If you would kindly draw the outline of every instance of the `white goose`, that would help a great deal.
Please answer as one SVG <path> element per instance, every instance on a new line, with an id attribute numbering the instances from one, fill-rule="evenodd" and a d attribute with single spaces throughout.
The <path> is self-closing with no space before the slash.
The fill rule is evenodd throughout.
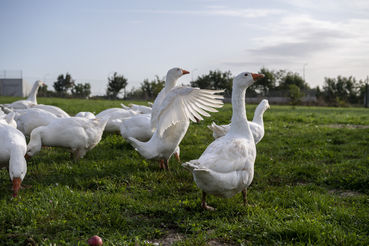
<path id="1" fill-rule="evenodd" d="M 128 110 L 121 108 L 110 108 L 103 111 L 96 115 L 96 118 L 107 118 L 109 119 L 107 123 L 104 131 L 107 132 L 119 132 L 120 130 L 120 126 L 124 119 L 138 114 L 140 113 L 133 110 Z"/>
<path id="2" fill-rule="evenodd" d="M 267 99 L 263 99 L 256 108 L 252 122 L 249 121 L 249 125 L 254 138 L 255 144 L 257 144 L 260 142 L 264 135 L 264 130 L 263 115 L 266 110 L 271 107 L 270 106 Z M 229 131 L 231 124 L 225 125 L 218 125 L 213 122 L 212 123 L 212 124 L 208 126 L 209 129 L 213 131 L 213 137 L 216 139 L 223 136 Z"/>
<path id="3" fill-rule="evenodd" d="M 94 119 L 97 117 L 93 114 L 95 113 L 89 112 L 80 112 L 76 114 L 75 117 L 81 117 L 89 119 Z"/>
<path id="4" fill-rule="evenodd" d="M 141 116 L 142 115 L 133 116 L 124 120 L 120 128 L 122 136 L 127 140 L 129 140 L 129 137 L 135 138 L 141 141 L 148 141 L 152 136 L 155 130 L 152 126 L 152 120 L 153 118 L 157 119 L 157 115 L 159 111 L 160 105 L 164 99 L 166 94 L 173 88 L 175 87 L 177 82 L 179 78 L 185 74 L 190 73 L 187 71 L 176 67 L 168 70 L 166 77 L 165 85 L 155 100 L 154 104 L 151 105 L 151 111 L 149 115 Z M 132 127 L 139 124 L 140 128 L 132 128 Z M 140 131 L 139 129 L 143 129 Z"/>
<path id="5" fill-rule="evenodd" d="M 37 105 L 37 93 L 40 86 L 45 85 L 43 82 L 38 80 L 38 81 L 35 82 L 27 99 L 25 100 L 19 100 L 14 102 L 10 104 L 4 104 L 6 107 L 14 109 L 25 109 L 30 107 L 33 105 Z"/>
<path id="6" fill-rule="evenodd" d="M 41 109 L 49 112 L 53 114 L 59 118 L 69 118 L 70 116 L 70 115 L 60 108 L 56 106 L 51 105 L 37 104 L 38 105 L 33 105 L 30 107 L 34 108 Z"/>
<path id="7" fill-rule="evenodd" d="M 143 114 L 151 114 L 152 110 L 152 108 L 147 106 L 134 104 L 130 104 L 127 106 L 122 103 L 121 104 L 122 108 L 128 110 L 133 110 Z"/>
<path id="8" fill-rule="evenodd" d="M 8 167 L 9 171 L 10 178 L 13 184 L 12 188 L 13 192 L 13 197 L 16 197 L 20 188 L 27 171 L 27 165 L 26 161 L 24 157 L 26 153 L 27 146 L 25 137 L 20 131 L 9 125 L 0 120 L 0 166 L 4 167 Z"/>
<path id="9" fill-rule="evenodd" d="M 21 131 L 25 136 L 29 136 L 31 134 L 32 130 L 40 126 L 44 126 L 47 125 L 55 119 L 57 119 L 57 116 L 47 111 L 41 109 L 35 108 L 28 108 L 30 109 L 20 110 L 16 111 L 15 120 L 17 123 L 17 129 Z"/>
<path id="10" fill-rule="evenodd" d="M 69 118 L 57 118 L 51 122 L 47 126 L 43 126 L 36 128 L 31 132 L 30 141 L 27 147 L 27 155 L 32 156 L 41 150 L 42 145 L 43 146 L 66 147 L 71 149 L 75 160 L 83 157 L 86 153 L 88 151 L 95 147 L 100 141 L 106 124 L 108 119 L 89 119 L 78 117 L 71 117 Z"/>
<path id="11" fill-rule="evenodd" d="M 15 115 L 14 111 L 7 114 L 4 114 L 0 109 L 0 123 L 9 125 L 10 126 L 14 128 L 17 128 L 17 124 L 15 120 L 14 121 Z"/>
<path id="12" fill-rule="evenodd" d="M 151 118 L 152 127 L 156 129 L 151 139 L 147 142 L 143 142 L 131 137 L 129 139 L 131 143 L 140 154 L 147 159 L 164 159 L 163 167 L 168 170 L 168 160 L 180 143 L 187 131 L 191 120 L 195 122 L 203 119 L 201 115 L 206 116 L 211 116 L 205 111 L 216 112 L 218 111 L 213 108 L 219 108 L 223 106 L 223 102 L 220 100 L 224 97 L 216 94 L 224 91 L 222 90 L 202 90 L 198 88 L 186 87 L 182 86 L 178 86 L 165 93 L 165 97 L 158 110 L 158 114 L 156 119 Z M 155 110 L 155 102 L 153 108 L 153 117 Z"/>
<path id="13" fill-rule="evenodd" d="M 139 114 L 126 119 L 122 121 L 122 123 L 120 126 L 120 131 L 123 138 L 128 139 L 130 138 L 128 137 L 133 137 L 141 141 L 147 141 L 152 137 L 153 133 L 151 129 L 151 114 Z"/>
<path id="14" fill-rule="evenodd" d="M 153 136 L 155 129 L 153 126 L 154 119 L 158 119 L 158 115 L 160 108 L 160 106 L 164 99 L 166 95 L 171 89 L 175 87 L 179 78 L 184 75 L 189 73 L 188 71 L 176 67 L 168 70 L 166 77 L 165 86 L 158 95 L 153 104 L 151 104 L 151 114 L 142 116 L 143 115 L 136 115 L 124 120 L 123 121 L 120 127 L 120 130 L 122 137 L 129 141 L 130 138 L 134 138 L 138 140 L 146 142 Z M 177 146 L 175 152 L 175 156 L 178 161 L 180 160 L 179 153 L 179 146 Z"/>
<path id="15" fill-rule="evenodd" d="M 182 164 L 182 166 L 190 170 L 198 187 L 203 190 L 202 201 L 202 208 L 209 210 L 215 210 L 206 204 L 206 194 L 211 194 L 224 197 L 230 197 L 242 191 L 245 205 L 247 201 L 246 188 L 252 183 L 254 172 L 254 164 L 256 156 L 256 148 L 253 136 L 246 117 L 245 98 L 246 89 L 258 79 L 265 76 L 258 74 L 246 73 L 242 73 L 235 77 L 233 81 L 232 100 L 232 107 L 233 111 L 230 129 L 225 136 L 219 138 L 214 141 L 208 146 L 199 159 L 190 161 Z"/>

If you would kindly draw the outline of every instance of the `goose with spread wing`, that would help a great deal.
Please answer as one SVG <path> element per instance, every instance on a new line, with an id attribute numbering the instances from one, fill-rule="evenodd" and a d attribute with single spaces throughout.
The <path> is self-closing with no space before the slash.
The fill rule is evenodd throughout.
<path id="1" fill-rule="evenodd" d="M 254 174 L 254 164 L 256 156 L 256 149 L 255 142 L 246 117 L 245 96 L 246 89 L 258 79 L 264 77 L 263 75 L 245 72 L 236 76 L 233 81 L 232 98 L 232 123 L 230 128 L 226 135 L 217 139 L 210 144 L 199 158 L 182 164 L 182 166 L 191 171 L 193 175 L 195 183 L 203 191 L 202 200 L 202 208 L 209 210 L 215 210 L 206 204 L 206 194 L 210 194 L 225 197 L 230 197 L 242 191 L 245 205 L 247 201 L 246 192 L 247 187 L 251 184 Z"/>
<path id="2" fill-rule="evenodd" d="M 260 142 L 264 135 L 264 126 L 263 117 L 264 113 L 270 106 L 267 99 L 263 99 L 256 108 L 252 122 L 249 121 L 249 125 L 254 138 L 255 144 L 257 144 Z M 212 124 L 207 126 L 209 129 L 213 131 L 213 135 L 214 139 L 216 139 L 223 136 L 229 131 L 231 124 L 225 125 L 218 125 L 213 122 L 212 123 Z"/>
<path id="3" fill-rule="evenodd" d="M 165 84 L 164 88 L 160 92 L 154 102 L 151 106 L 151 114 L 144 114 L 133 116 L 124 120 L 123 121 L 120 127 L 120 130 L 122 137 L 129 141 L 130 138 L 132 138 L 145 142 L 149 140 L 153 136 L 155 129 L 152 123 L 157 121 L 161 103 L 162 103 L 165 97 L 169 92 L 172 89 L 176 86 L 178 79 L 184 75 L 189 73 L 188 71 L 177 67 L 168 70 L 166 77 Z M 180 161 L 179 153 L 180 151 L 178 145 L 174 153 L 176 160 Z"/>
<path id="4" fill-rule="evenodd" d="M 153 135 L 148 142 L 143 142 L 131 137 L 129 139 L 134 147 L 141 155 L 147 159 L 163 159 L 163 168 L 168 169 L 168 160 L 178 146 L 185 135 L 191 121 L 196 122 L 203 119 L 202 116 L 210 116 L 208 112 L 218 112 L 215 108 L 219 108 L 223 106 L 223 96 L 215 94 L 223 92 L 223 90 L 206 90 L 197 88 L 181 86 L 177 86 L 166 92 L 165 93 L 165 97 L 159 107 L 157 108 L 153 106 L 153 115 L 156 109 L 157 111 L 156 119 L 152 114 L 151 123 L 151 127 L 155 130 Z"/>

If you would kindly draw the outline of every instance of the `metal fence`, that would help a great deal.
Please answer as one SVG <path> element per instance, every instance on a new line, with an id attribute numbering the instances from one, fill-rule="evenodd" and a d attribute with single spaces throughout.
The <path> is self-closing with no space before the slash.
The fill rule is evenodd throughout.
<path id="1" fill-rule="evenodd" d="M 21 79 L 23 76 L 22 70 L 0 70 L 0 79 Z"/>

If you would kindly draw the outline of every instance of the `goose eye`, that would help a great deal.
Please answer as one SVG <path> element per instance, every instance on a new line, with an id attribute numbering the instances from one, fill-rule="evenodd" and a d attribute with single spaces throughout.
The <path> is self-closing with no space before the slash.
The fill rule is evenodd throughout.
<path id="1" fill-rule="evenodd" d="M 245 75 L 246 76 L 248 76 L 247 72 Z"/>

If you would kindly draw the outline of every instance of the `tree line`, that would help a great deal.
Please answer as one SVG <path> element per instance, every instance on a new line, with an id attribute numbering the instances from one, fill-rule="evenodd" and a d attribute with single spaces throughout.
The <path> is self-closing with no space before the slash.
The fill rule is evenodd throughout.
<path id="1" fill-rule="evenodd" d="M 365 84 L 363 80 L 357 80 L 352 76 L 347 77 L 341 76 L 334 78 L 324 78 L 324 83 L 322 87 L 311 88 L 300 74 L 285 70 L 271 70 L 266 68 L 262 68 L 257 72 L 266 75 L 247 90 L 247 97 L 256 97 L 260 96 L 267 97 L 289 97 L 291 104 L 300 104 L 302 97 L 308 95 L 316 97 L 318 101 L 322 104 L 341 106 L 348 104 L 362 104 L 365 93 Z M 105 97 L 111 99 L 121 98 L 132 99 L 143 99 L 150 100 L 154 99 L 164 86 L 165 82 L 165 78 L 160 78 L 157 74 L 153 80 L 145 79 L 137 88 L 133 87 L 130 91 L 127 92 L 128 79 L 121 74 L 115 73 L 107 78 L 107 85 Z M 77 97 L 88 98 L 91 94 L 91 87 L 90 83 L 76 83 L 70 74 L 66 73 L 65 75 L 61 74 L 59 75 L 53 85 L 55 91 L 49 91 L 46 86 L 40 87 L 39 96 Z M 194 80 L 190 82 L 191 86 L 206 89 L 225 89 L 224 97 L 230 97 L 232 92 L 232 82 L 233 76 L 230 71 L 210 70 L 208 74 L 200 75 Z"/>

